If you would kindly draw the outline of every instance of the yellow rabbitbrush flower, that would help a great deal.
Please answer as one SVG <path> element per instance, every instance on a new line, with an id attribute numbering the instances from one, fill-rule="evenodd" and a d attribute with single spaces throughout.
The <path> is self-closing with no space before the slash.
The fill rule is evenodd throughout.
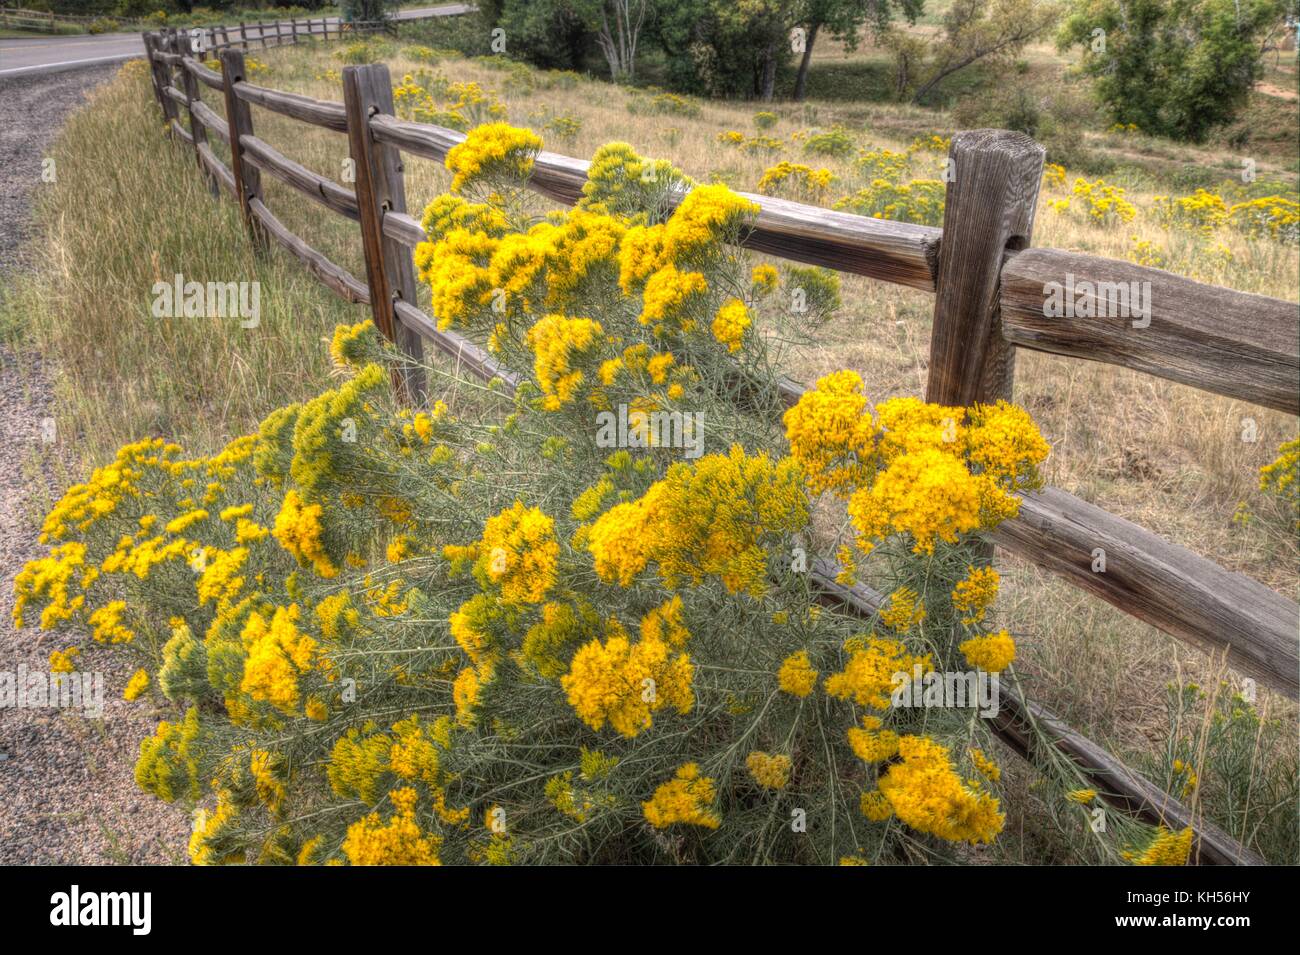
<path id="1" fill-rule="evenodd" d="M 123 624 L 123 617 L 127 609 L 125 601 L 115 600 L 107 603 L 93 611 L 88 618 L 88 622 L 92 629 L 92 638 L 99 643 L 116 644 L 131 642 L 135 636 L 134 632 Z"/>
<path id="2" fill-rule="evenodd" d="M 349 826 L 341 848 L 351 865 L 360 866 L 393 865 L 413 866 L 440 865 L 439 850 L 442 841 L 440 837 L 423 831 L 415 818 L 417 794 L 415 789 L 407 787 L 389 792 L 389 798 L 395 811 L 385 823 L 376 811 Z"/>
<path id="3" fill-rule="evenodd" d="M 713 780 L 701 775 L 697 763 L 687 763 L 678 768 L 673 779 L 659 786 L 650 800 L 641 804 L 646 821 L 659 830 L 674 824 L 684 824 L 695 825 L 710 829 L 717 829 L 721 824 L 721 818 L 712 808 L 716 793 Z"/>
<path id="4" fill-rule="evenodd" d="M 477 547 L 478 557 L 473 570 L 482 584 L 500 586 L 502 600 L 508 604 L 535 604 L 543 601 L 557 580 L 559 547 L 554 530 L 554 520 L 539 509 L 527 507 L 517 499 L 513 505 L 485 522 L 483 536 Z"/>
<path id="5" fill-rule="evenodd" d="M 880 621 L 896 632 L 903 633 L 920 624 L 926 617 L 925 605 L 916 591 L 906 587 L 901 587 L 890 593 L 888 605 L 879 612 Z"/>
<path id="6" fill-rule="evenodd" d="M 560 681 L 577 715 L 593 729 L 599 730 L 608 722 L 615 731 L 630 739 L 652 726 L 652 714 L 670 706 L 682 715 L 690 712 L 695 702 L 692 686 L 694 671 L 688 654 L 673 654 L 668 644 L 651 637 L 632 644 L 615 624 L 607 641 L 592 640 L 574 654 L 569 671 Z"/>
<path id="7" fill-rule="evenodd" d="M 899 737 L 896 732 L 882 728 L 881 718 L 869 715 L 863 715 L 861 727 L 851 727 L 847 732 L 847 737 L 850 747 L 857 756 L 865 762 L 872 763 L 883 762 L 898 754 Z"/>
<path id="8" fill-rule="evenodd" d="M 777 673 L 778 685 L 782 691 L 800 698 L 807 697 L 815 688 L 819 673 L 812 666 L 806 650 L 798 650 L 784 660 Z"/>
<path id="9" fill-rule="evenodd" d="M 869 552 L 877 543 L 893 534 L 909 534 L 915 542 L 913 550 L 921 555 L 933 553 L 936 542 L 955 543 L 961 535 L 981 528 L 980 509 L 983 486 L 961 461 L 939 450 L 931 448 L 899 456 L 867 488 L 858 490 L 849 501 L 848 513 L 859 534 L 859 547 Z"/>
<path id="10" fill-rule="evenodd" d="M 879 790 L 889 803 L 900 820 L 914 829 L 952 841 L 989 843 L 1002 829 L 1004 821 L 997 799 L 985 792 L 967 788 L 953 769 L 946 748 L 927 737 L 909 735 L 899 738 L 899 763 L 893 763 L 879 781 Z"/>
<path id="11" fill-rule="evenodd" d="M 986 634 L 971 638 L 960 644 L 959 648 L 970 665 L 980 670 L 992 673 L 997 673 L 1007 668 L 1015 659 L 1015 642 L 1005 629 L 994 634 Z"/>
<path id="12" fill-rule="evenodd" d="M 715 315 L 711 328 L 714 338 L 720 343 L 726 346 L 730 353 L 738 352 L 742 347 L 745 332 L 749 329 L 753 321 L 749 309 L 740 299 L 732 298 L 722 305 Z"/>
<path id="13" fill-rule="evenodd" d="M 587 541 L 598 576 L 626 587 L 653 562 L 661 578 L 674 589 L 686 581 L 698 586 L 706 576 L 717 576 L 731 593 L 745 592 L 757 597 L 768 590 L 766 540 L 800 530 L 808 522 L 808 508 L 797 463 L 788 458 L 774 463 L 765 455 L 748 456 L 738 444 L 726 455 L 707 455 L 691 465 L 679 461 L 639 499 L 612 507 L 591 526 Z"/>
<path id="14" fill-rule="evenodd" d="M 448 151 L 444 166 L 454 175 L 451 185 L 452 192 L 460 192 L 473 183 L 495 177 L 523 184 L 530 176 L 535 158 L 543 144 L 541 138 L 529 130 L 513 127 L 504 123 L 492 123 L 475 127 L 467 135 L 465 140 Z"/>
<path id="15" fill-rule="evenodd" d="M 340 570 L 326 550 L 322 540 L 323 532 L 321 517 L 323 510 L 321 504 L 305 504 L 295 490 L 291 489 L 286 494 L 276 519 L 273 534 L 286 551 L 293 555 L 302 567 L 310 567 L 322 578 L 334 578 Z"/>
<path id="16" fill-rule="evenodd" d="M 785 412 L 783 419 L 792 457 L 802 465 L 811 492 L 817 494 L 827 491 L 843 496 L 869 481 L 874 471 L 875 428 L 869 415 L 861 377 L 857 373 L 845 370 L 833 373 L 818 380 L 815 387 L 805 392 L 796 405 Z"/>
<path id="17" fill-rule="evenodd" d="M 920 666 L 923 674 L 933 669 L 930 655 L 917 656 L 910 653 L 902 642 L 869 634 L 849 640 L 844 647 L 850 654 L 844 670 L 830 675 L 825 679 L 825 688 L 828 694 L 839 699 L 852 699 L 856 704 L 882 710 L 890 706 L 891 693 L 895 688 L 894 673 L 904 673 L 911 677 L 915 667 Z"/>
<path id="18" fill-rule="evenodd" d="M 791 768 L 791 760 L 789 756 L 781 754 L 770 754 L 755 750 L 746 757 L 746 766 L 752 779 L 760 786 L 766 789 L 778 791 L 784 789 L 789 781 Z"/>
<path id="19" fill-rule="evenodd" d="M 526 343 L 535 355 L 534 372 L 536 379 L 544 394 L 543 405 L 547 411 L 555 411 L 574 400 L 584 378 L 583 370 L 574 367 L 574 360 L 603 342 L 603 331 L 599 323 L 586 318 L 573 318 L 552 314 L 541 319 L 527 332 Z"/>
<path id="20" fill-rule="evenodd" d="M 1180 866 L 1188 864 L 1194 835 L 1194 830 L 1190 826 L 1176 833 L 1161 825 L 1152 840 L 1140 854 L 1132 851 L 1125 852 L 1124 856 L 1135 864 L 1145 866 Z"/>
<path id="21" fill-rule="evenodd" d="M 1000 576 L 992 566 L 979 567 L 969 566 L 967 576 L 957 582 L 951 594 L 952 605 L 955 610 L 966 615 L 961 621 L 967 625 L 974 625 L 982 622 L 988 610 L 995 602 L 999 590 Z"/>
<path id="22" fill-rule="evenodd" d="M 247 655 L 240 690 L 255 700 L 268 703 L 287 715 L 295 715 L 299 709 L 300 697 L 299 679 L 312 669 L 317 645 L 312 637 L 298 629 L 299 609 L 296 604 L 286 607 L 277 607 L 269 621 L 258 611 L 250 614 L 240 635 Z"/>
<path id="23" fill-rule="evenodd" d="M 129 702 L 135 700 L 141 696 L 148 687 L 150 682 L 148 672 L 143 669 L 137 669 L 128 681 L 123 693 L 123 699 Z"/>

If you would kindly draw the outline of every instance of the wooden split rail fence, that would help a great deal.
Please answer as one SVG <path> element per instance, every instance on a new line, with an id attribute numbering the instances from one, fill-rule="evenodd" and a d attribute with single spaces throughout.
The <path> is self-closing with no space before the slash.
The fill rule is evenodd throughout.
<path id="1" fill-rule="evenodd" d="M 954 136 L 943 229 L 863 217 L 764 196 L 745 195 L 761 208 L 744 246 L 771 255 L 925 290 L 936 295 L 926 400 L 954 406 L 1010 398 L 1017 347 L 1115 364 L 1292 414 L 1300 414 L 1300 309 L 1297 304 L 1192 281 L 1163 271 L 1098 257 L 1029 247 L 1046 152 L 1022 133 L 979 129 Z M 193 148 L 202 174 L 236 198 L 252 242 L 260 248 L 273 238 L 343 299 L 369 306 L 378 329 L 416 361 L 426 340 L 478 377 L 516 381 L 484 351 L 452 331 L 442 331 L 418 305 L 411 250 L 427 236 L 405 206 L 402 154 L 442 162 L 463 133 L 396 118 L 389 70 L 382 64 L 343 69 L 343 102 L 324 101 L 254 85 L 245 77 L 242 34 L 221 44 L 219 73 L 194 58 L 181 34 L 146 34 L 155 94 L 174 136 Z M 1060 489 L 1025 495 L 1018 515 L 989 534 L 989 542 L 1054 573 L 1156 628 L 1218 656 L 1246 676 L 1295 700 L 1300 680 L 1300 610 L 1295 601 Z M 1105 800 L 1153 824 L 1195 828 L 1193 859 L 1207 864 L 1259 864 L 1260 857 L 1041 707 L 1005 691 L 994 732 L 1032 763 L 1045 759 L 1036 741 L 1045 739 L 1075 762 Z M 366 270 L 364 282 L 331 261 L 285 227 L 265 203 L 260 181 L 264 172 L 359 224 Z M 252 105 L 347 136 L 357 175 L 354 191 L 306 168 L 254 134 Z M 1100 317 L 1046 318 L 1043 307 L 1049 282 L 1067 284 L 1100 307 L 1116 282 L 1149 282 L 1150 319 L 1141 327 L 1103 307 L 1077 310 Z M 530 188 L 564 205 L 579 201 L 589 163 L 544 151 L 536 158 Z M 813 571 L 824 599 L 867 617 L 875 613 L 883 598 L 865 586 L 839 586 L 834 565 L 821 563 Z M 422 402 L 426 386 L 415 363 L 395 373 L 395 385 L 404 401 Z M 221 163 L 208 143 L 211 135 L 230 145 L 231 166 Z M 224 117 L 201 100 L 202 86 L 222 97 Z M 785 383 L 786 402 L 796 402 L 803 388 Z M 1104 572 L 1092 569 L 1104 551 Z"/>

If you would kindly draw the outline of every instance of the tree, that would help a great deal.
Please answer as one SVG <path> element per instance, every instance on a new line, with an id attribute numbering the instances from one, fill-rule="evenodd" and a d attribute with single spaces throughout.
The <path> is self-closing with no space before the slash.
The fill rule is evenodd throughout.
<path id="1" fill-rule="evenodd" d="M 1029 43 L 1047 33 L 1059 21 L 1060 9 L 1048 0 L 955 0 L 943 17 L 943 29 L 937 40 L 928 43 L 913 35 L 896 33 L 889 41 L 899 62 L 899 93 L 904 93 L 919 70 L 925 77 L 916 86 L 910 98 L 919 105 L 947 78 L 977 63 L 1007 59 L 1017 54 Z"/>
<path id="2" fill-rule="evenodd" d="M 803 30 L 801 58 L 796 76 L 793 98 L 798 102 L 805 98 L 806 82 L 815 43 L 820 31 L 825 28 L 831 36 L 851 50 L 856 50 L 864 24 L 876 36 L 884 35 L 893 20 L 895 8 L 913 25 L 923 9 L 925 0 L 804 0 L 797 25 Z"/>
<path id="3" fill-rule="evenodd" d="M 611 78 L 616 80 L 635 80 L 637 48 L 650 4 L 647 0 L 596 0 L 593 19 L 597 20 L 596 34 L 597 42 L 609 65 Z"/>
<path id="4" fill-rule="evenodd" d="M 1245 104 L 1260 72 L 1264 40 L 1288 8 L 1287 0 L 1075 0 L 1058 40 L 1063 49 L 1079 45 L 1083 50 L 1083 69 L 1094 78 L 1094 92 L 1116 123 L 1133 124 L 1145 132 L 1201 142 L 1214 127 L 1230 122 Z"/>

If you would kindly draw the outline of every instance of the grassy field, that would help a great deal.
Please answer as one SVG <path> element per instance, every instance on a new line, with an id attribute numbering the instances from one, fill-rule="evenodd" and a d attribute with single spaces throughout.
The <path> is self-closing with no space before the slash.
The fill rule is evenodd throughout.
<path id="1" fill-rule="evenodd" d="M 270 409 L 317 392 L 328 372 L 321 343 L 337 322 L 365 318 L 369 310 L 343 305 L 285 255 L 252 256 L 233 203 L 211 201 L 187 151 L 166 142 L 147 80 L 139 69 L 128 69 L 71 121 L 56 151 L 60 180 L 43 195 L 34 258 L 40 268 L 5 291 L 5 337 L 58 360 L 60 433 L 74 435 L 80 461 L 100 461 L 125 440 L 156 433 L 208 452 L 254 424 Z M 783 160 L 829 171 L 831 183 L 797 195 L 828 206 L 871 185 L 871 175 L 855 159 L 862 151 L 885 150 L 905 156 L 904 181 L 934 177 L 943 153 L 909 146 L 959 129 L 951 112 L 840 98 L 774 104 L 775 124 L 759 130 L 755 105 L 664 99 L 570 74 L 548 74 L 511 64 L 437 56 L 402 42 L 354 46 L 310 45 L 255 52 L 252 82 L 340 101 L 343 61 L 386 60 L 395 79 L 434 89 L 436 106 L 482 98 L 460 110 L 468 119 L 496 104 L 512 123 L 534 127 L 554 151 L 585 157 L 606 141 L 625 140 L 645 155 L 668 157 L 694 178 L 754 191 L 768 168 Z M 1293 596 L 1300 581 L 1297 542 L 1273 503 L 1257 491 L 1257 472 L 1296 431 L 1295 418 L 1118 369 L 1024 352 L 1018 360 L 1015 399 L 1032 413 L 1052 445 L 1048 481 Z M 1003 620 L 1016 636 L 1034 695 L 1093 738 L 1150 772 L 1157 783 L 1178 789 L 1165 755 L 1170 732 L 1165 686 L 1193 681 L 1212 690 L 1186 724 L 1205 741 L 1224 669 L 1213 660 L 1022 563 L 1004 557 Z M 1195 149 L 1133 134 L 1075 129 L 1088 152 L 1110 158 L 1105 183 L 1122 189 L 1135 211 L 1131 221 L 1092 221 L 1072 192 L 1076 168 L 1044 184 L 1033 244 L 1118 258 L 1144 257 L 1197 279 L 1292 300 L 1300 299 L 1300 256 L 1295 243 L 1161 223 L 1157 198 L 1210 186 L 1228 202 L 1295 190 L 1294 115 L 1290 148 L 1258 152 L 1256 183 L 1240 183 L 1241 154 L 1218 144 Z M 873 400 L 924 392 L 933 297 L 845 275 L 840 312 L 795 359 L 789 373 L 804 382 L 842 366 L 861 372 Z M 200 282 L 257 279 L 262 283 L 261 327 L 246 330 L 233 320 L 152 318 L 149 288 L 179 272 Z M 292 230 L 357 275 L 364 275 L 356 227 L 264 176 L 267 203 Z M 1032 772 L 1009 771 L 1009 819 L 999 858 L 1065 862 L 1061 832 L 1034 795 Z M 341 180 L 347 139 L 255 110 L 257 134 L 318 173 Z M 1261 693 L 1262 724 L 1252 761 L 1295 786 L 1295 708 L 1280 697 Z M 408 157 L 405 176 L 412 215 L 446 188 L 450 177 L 436 165 Z M 1294 820 L 1279 822 L 1274 812 L 1247 840 L 1278 860 L 1296 861 Z M 810 136 L 842 126 L 845 155 L 809 153 Z M 837 53 L 827 44 L 819 56 L 814 93 L 835 82 Z M 1189 796 L 1216 815 L 1225 806 L 1207 769 L 1204 788 Z M 1252 109 L 1262 117 L 1286 112 L 1285 98 L 1262 97 Z M 1252 420 L 1258 440 L 1242 440 L 1245 419 Z"/>

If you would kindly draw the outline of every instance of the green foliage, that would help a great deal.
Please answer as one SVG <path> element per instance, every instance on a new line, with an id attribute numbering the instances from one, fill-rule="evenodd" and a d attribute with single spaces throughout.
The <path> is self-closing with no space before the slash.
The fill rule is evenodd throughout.
<path id="1" fill-rule="evenodd" d="M 1261 67 L 1260 37 L 1282 17 L 1285 0 L 1075 0 L 1057 41 L 1064 48 L 1079 46 L 1083 51 L 1083 70 L 1093 77 L 1095 93 L 1115 123 L 1136 125 L 1141 131 L 1200 143 L 1213 128 L 1229 123 L 1242 110 Z"/>

